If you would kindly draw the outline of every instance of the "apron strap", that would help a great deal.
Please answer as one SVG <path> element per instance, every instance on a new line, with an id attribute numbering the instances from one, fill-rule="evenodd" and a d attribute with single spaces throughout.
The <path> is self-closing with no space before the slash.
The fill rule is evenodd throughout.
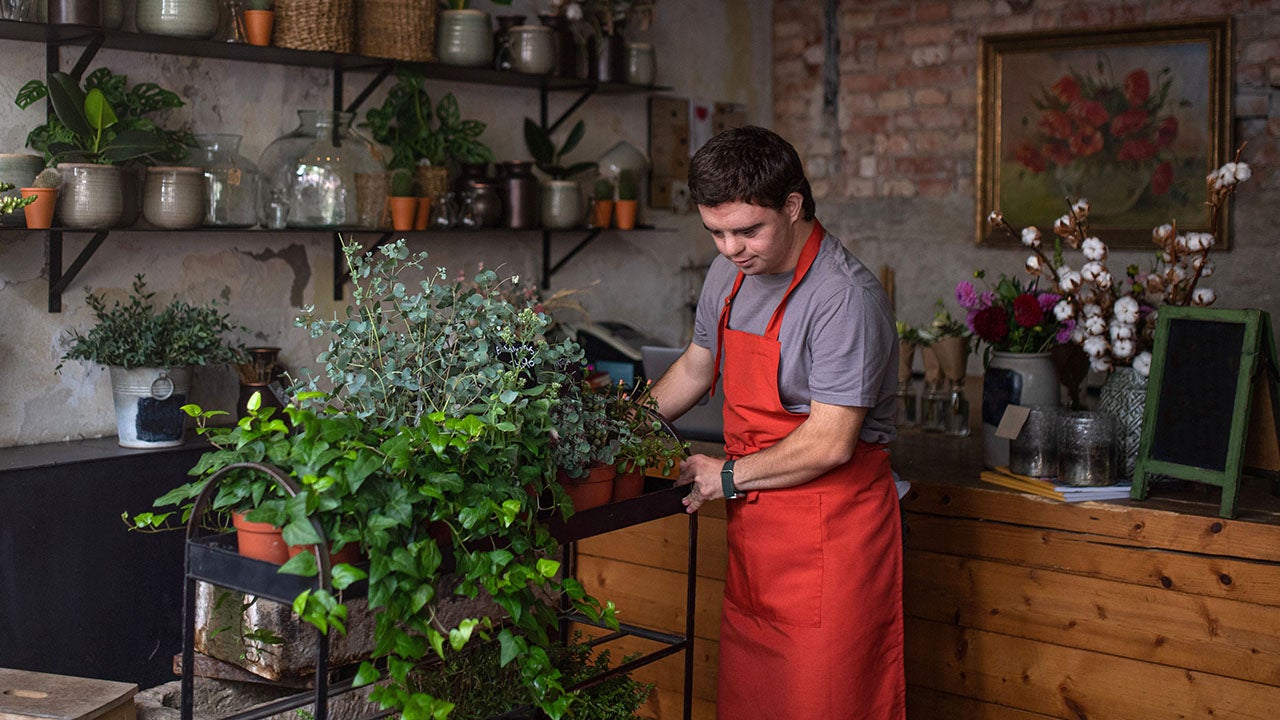
<path id="1" fill-rule="evenodd" d="M 791 294 L 807 273 L 818 253 L 825 231 L 821 223 L 815 220 L 814 226 L 802 250 L 792 280 L 783 297 L 770 319 L 765 336 L 776 341 L 779 337 L 782 319 Z"/>
<path id="2" fill-rule="evenodd" d="M 717 346 L 713 372 L 713 381 L 709 395 L 714 397 L 720 373 L 720 368 L 723 351 L 723 336 L 728 324 L 732 303 L 742 284 L 745 276 L 740 270 L 738 274 L 730 294 L 726 297 L 719 318 L 717 332 Z"/>

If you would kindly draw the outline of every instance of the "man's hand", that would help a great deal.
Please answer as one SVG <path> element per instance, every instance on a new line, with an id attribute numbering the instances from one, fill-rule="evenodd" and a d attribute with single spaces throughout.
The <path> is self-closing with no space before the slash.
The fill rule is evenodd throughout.
<path id="1" fill-rule="evenodd" d="M 723 489 L 721 479 L 721 471 L 726 461 L 726 458 L 716 458 L 701 454 L 694 454 L 682 461 L 680 465 L 680 475 L 674 484 L 678 486 L 690 485 L 690 493 L 682 500 L 688 513 L 696 512 L 705 502 L 723 497 Z"/>

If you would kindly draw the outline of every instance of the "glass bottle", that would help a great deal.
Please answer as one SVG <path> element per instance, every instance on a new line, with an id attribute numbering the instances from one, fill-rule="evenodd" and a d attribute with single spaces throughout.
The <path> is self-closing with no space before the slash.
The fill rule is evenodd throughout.
<path id="1" fill-rule="evenodd" d="M 477 191 L 473 188 L 465 191 L 462 196 L 462 201 L 459 224 L 462 227 L 468 229 L 477 229 L 483 226 L 483 220 L 476 205 Z"/>
<path id="2" fill-rule="evenodd" d="M 235 134 L 203 134 L 195 136 L 198 148 L 192 155 L 192 163 L 203 169 L 206 182 L 207 199 L 203 224 L 207 226 L 230 227 L 250 227 L 258 222 L 257 209 L 260 176 L 257 166 L 239 154 L 239 147 L 243 137 Z"/>
<path id="3" fill-rule="evenodd" d="M 380 210 L 385 201 L 385 189 L 378 184 L 385 177 L 386 167 L 376 146 L 353 129 L 354 113 L 329 111 L 299 110 L 299 126 L 293 131 L 275 140 L 264 150 L 259 162 L 263 180 L 260 191 L 262 222 L 267 225 L 267 208 L 272 199 L 287 201 L 289 209 L 287 223 L 288 227 L 315 228 L 347 227 L 372 228 L 377 226 Z"/>
<path id="4" fill-rule="evenodd" d="M 448 230 L 454 228 L 457 224 L 457 219 L 455 207 L 455 194 L 451 191 L 435 197 L 432 204 L 429 221 L 429 228 L 437 230 Z"/>
<path id="5" fill-rule="evenodd" d="M 917 412 L 918 395 L 914 383 L 910 378 L 899 383 L 896 399 L 895 424 L 899 427 L 911 427 L 918 423 Z"/>
<path id="6" fill-rule="evenodd" d="M 946 417 L 949 394 L 944 392 L 942 382 L 932 383 L 925 382 L 926 393 L 922 401 L 922 429 L 927 431 L 936 432 L 944 431 L 946 427 Z"/>
<path id="7" fill-rule="evenodd" d="M 963 381 L 953 381 L 948 398 L 945 404 L 944 421 L 944 432 L 948 435 L 958 437 L 965 437 L 970 434 L 969 419 L 969 402 L 964 393 Z"/>

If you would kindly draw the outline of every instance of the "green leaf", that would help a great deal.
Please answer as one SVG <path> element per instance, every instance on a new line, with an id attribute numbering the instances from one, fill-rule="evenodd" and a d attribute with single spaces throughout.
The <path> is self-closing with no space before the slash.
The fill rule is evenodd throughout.
<path id="1" fill-rule="evenodd" d="M 85 100 L 85 115 L 93 129 L 100 132 L 118 123 L 118 118 L 102 92 L 97 89 L 92 89 L 87 94 Z"/>
<path id="2" fill-rule="evenodd" d="M 371 662 L 366 660 L 361 663 L 353 682 L 353 687 L 360 687 L 372 684 L 381 679 L 381 673 Z"/>
<path id="3" fill-rule="evenodd" d="M 94 130 L 85 113 L 85 94 L 79 86 L 78 82 L 66 73 L 56 72 L 48 74 L 49 99 L 59 120 L 69 129 L 78 136 L 88 138 L 94 134 Z"/>
<path id="4" fill-rule="evenodd" d="M 505 667 L 520 654 L 522 642 L 518 640 L 509 629 L 504 629 L 499 633 L 500 657 L 499 661 L 500 666 Z"/>
<path id="5" fill-rule="evenodd" d="M 559 157 L 566 155 L 576 148 L 583 138 L 585 134 L 585 121 L 579 120 L 571 130 L 559 152 Z"/>
<path id="6" fill-rule="evenodd" d="M 524 134 L 527 147 L 532 157 L 539 166 L 555 164 L 555 151 L 553 143 L 546 131 L 537 123 L 531 119 L 525 117 L 524 124 Z"/>
<path id="7" fill-rule="evenodd" d="M 545 578 L 552 578 L 559 570 L 561 564 L 557 561 L 546 558 L 539 558 L 536 564 L 536 568 L 539 574 Z"/>

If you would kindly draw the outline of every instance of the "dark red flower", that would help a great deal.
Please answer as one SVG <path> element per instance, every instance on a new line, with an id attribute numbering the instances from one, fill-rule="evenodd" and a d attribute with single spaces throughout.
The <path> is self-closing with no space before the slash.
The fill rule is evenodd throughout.
<path id="1" fill-rule="evenodd" d="M 1103 141 L 1101 133 L 1090 127 L 1082 127 L 1079 133 L 1071 138 L 1069 142 L 1070 151 L 1078 157 L 1087 157 L 1096 154 L 1103 148 Z"/>
<path id="2" fill-rule="evenodd" d="M 1050 109 L 1045 111 L 1041 116 L 1038 122 L 1039 129 L 1051 138 L 1066 139 L 1072 135 L 1073 125 L 1071 118 L 1065 112 Z"/>
<path id="3" fill-rule="evenodd" d="M 1067 146 L 1061 143 L 1048 143 L 1041 148 L 1042 155 L 1046 157 L 1058 165 L 1068 165 L 1074 158 Z"/>
<path id="4" fill-rule="evenodd" d="M 973 328 L 980 338 L 988 343 L 995 344 L 1002 342 L 1007 338 L 1009 333 L 1008 320 L 1004 309 L 999 306 L 991 306 L 978 311 L 973 319 Z"/>
<path id="5" fill-rule="evenodd" d="M 1154 144 L 1148 140 L 1140 138 L 1129 140 L 1124 142 L 1117 154 L 1118 159 L 1124 161 L 1140 161 L 1154 156 L 1156 152 L 1156 148 Z"/>
<path id="6" fill-rule="evenodd" d="M 1130 109 L 1113 117 L 1110 126 L 1110 131 L 1113 136 L 1120 137 L 1131 135 L 1141 130 L 1148 121 L 1148 113 L 1140 107 Z"/>
<path id="7" fill-rule="evenodd" d="M 1046 168 L 1046 163 L 1044 158 L 1038 150 L 1029 142 L 1023 142 L 1017 149 L 1015 155 L 1017 161 L 1024 166 L 1036 173 L 1043 172 Z"/>
<path id="8" fill-rule="evenodd" d="M 1044 311 L 1036 297 L 1028 292 L 1015 297 L 1013 304 L 1014 321 L 1020 326 L 1028 328 L 1033 327 L 1041 323 L 1044 318 Z"/>
<path id="9" fill-rule="evenodd" d="M 1151 181 L 1151 190 L 1153 195 L 1158 196 L 1164 195 L 1170 190 L 1173 180 L 1173 168 L 1171 162 L 1166 161 L 1158 166 L 1153 173 Z"/>
<path id="10" fill-rule="evenodd" d="M 1124 89 L 1125 95 L 1130 105 L 1135 107 L 1145 103 L 1150 94 L 1150 82 L 1148 74 L 1145 70 L 1137 70 L 1130 73 L 1124 80 Z"/>
<path id="11" fill-rule="evenodd" d="M 1052 84 L 1051 88 L 1056 96 L 1064 103 L 1069 104 L 1080 98 L 1080 85 L 1074 78 L 1069 75 L 1064 75 L 1057 81 Z"/>
<path id="12" fill-rule="evenodd" d="M 1156 142 L 1157 146 L 1162 148 L 1168 146 L 1176 139 L 1178 132 L 1178 122 L 1176 118 L 1172 117 L 1168 117 L 1161 121 L 1156 131 Z"/>
<path id="13" fill-rule="evenodd" d="M 1071 117 L 1093 128 L 1097 128 L 1107 123 L 1110 117 L 1106 109 L 1100 102 L 1093 100 L 1081 100 L 1072 103 L 1069 110 Z"/>

